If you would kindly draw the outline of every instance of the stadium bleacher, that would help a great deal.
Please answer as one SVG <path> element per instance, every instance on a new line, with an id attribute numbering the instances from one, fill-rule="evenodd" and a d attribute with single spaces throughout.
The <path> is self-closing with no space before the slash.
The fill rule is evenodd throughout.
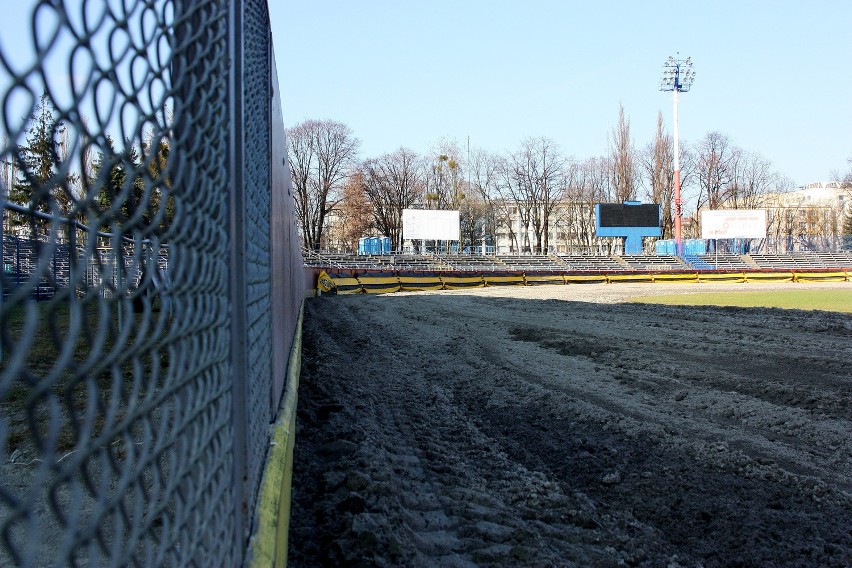
<path id="1" fill-rule="evenodd" d="M 757 267 L 765 269 L 781 269 L 785 270 L 806 269 L 842 269 L 852 267 L 852 259 L 850 253 L 827 253 L 805 252 L 800 251 L 782 254 L 757 253 L 749 255 Z"/>
<path id="2" fill-rule="evenodd" d="M 782 254 L 756 253 L 741 255 L 730 253 L 710 253 L 680 258 L 670 255 L 582 255 L 561 253 L 556 255 L 492 255 L 470 254 L 410 254 L 360 255 L 352 253 L 332 253 L 312 251 L 304 251 L 305 266 L 329 269 L 389 270 L 406 271 L 469 271 L 492 272 L 507 271 L 530 272 L 612 272 L 636 271 L 645 272 L 670 272 L 682 270 L 727 270 L 731 271 L 754 270 L 852 270 L 852 252 L 795 252 Z"/>
<path id="3" fill-rule="evenodd" d="M 525 271 L 564 271 L 567 267 L 562 261 L 557 258 L 546 255 L 498 255 L 499 260 L 512 270 Z"/>
<path id="4" fill-rule="evenodd" d="M 623 255 L 618 256 L 627 264 L 631 270 L 644 271 L 680 271 L 689 268 L 675 256 L 665 255 L 658 256 L 654 255 Z"/>
<path id="5" fill-rule="evenodd" d="M 498 257 L 491 255 L 465 254 L 443 255 L 436 255 L 442 262 L 455 270 L 468 271 L 494 271 L 509 270 L 509 267 L 501 261 Z"/>
<path id="6" fill-rule="evenodd" d="M 615 260 L 611 257 L 598 255 L 579 255 L 559 254 L 558 256 L 561 261 L 566 264 L 569 270 L 580 271 L 584 272 L 587 271 L 601 272 L 614 271 L 623 271 L 627 268 Z"/>
<path id="7" fill-rule="evenodd" d="M 852 269 L 852 251 L 846 251 L 848 252 L 824 253 L 814 253 L 819 257 L 820 257 L 828 268 L 841 269 Z"/>
<path id="8" fill-rule="evenodd" d="M 696 268 L 712 270 L 751 270 L 758 268 L 756 264 L 750 263 L 747 257 L 731 253 L 706 253 L 697 256 L 700 263 L 696 263 Z"/>

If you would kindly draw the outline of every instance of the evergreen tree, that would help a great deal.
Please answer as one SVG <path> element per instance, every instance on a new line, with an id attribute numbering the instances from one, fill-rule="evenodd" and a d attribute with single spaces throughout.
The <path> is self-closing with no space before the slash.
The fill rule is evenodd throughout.
<path id="1" fill-rule="evenodd" d="M 95 163 L 95 173 L 98 178 L 105 169 L 108 173 L 102 177 L 102 184 L 95 200 L 99 211 L 100 225 L 105 228 L 114 221 L 125 228 L 131 225 L 144 230 L 156 224 L 156 232 L 163 232 L 171 222 L 174 214 L 173 200 L 168 194 L 171 184 L 166 172 L 170 148 L 166 141 L 159 141 L 156 153 L 151 153 L 151 144 L 142 142 L 141 149 L 129 141 L 125 141 L 125 151 L 117 152 L 111 137 L 107 136 L 107 150 L 98 157 Z M 144 161 L 142 155 L 146 155 Z"/>
<path id="2" fill-rule="evenodd" d="M 170 151 L 170 146 L 167 140 L 162 139 L 155 144 L 154 140 L 143 145 L 146 154 L 152 154 L 147 159 L 147 172 L 155 189 L 151 193 L 148 205 L 148 221 L 157 224 L 160 232 L 165 231 L 170 226 L 174 216 L 174 199 L 168 194 L 172 186 L 167 170 Z M 156 153 L 150 150 L 156 144 Z"/>
<path id="3" fill-rule="evenodd" d="M 144 182 L 139 174 L 143 169 L 138 150 L 128 141 L 125 141 L 125 150 L 122 154 L 116 151 L 112 138 L 107 134 L 106 140 L 107 148 L 105 153 L 101 153 L 95 164 L 96 177 L 101 177 L 103 170 L 107 171 L 95 200 L 98 206 L 100 223 L 105 228 L 113 221 L 117 221 L 122 226 L 126 225 L 136 212 L 144 197 Z"/>
<path id="4" fill-rule="evenodd" d="M 19 177 L 13 184 L 9 196 L 10 201 L 44 213 L 57 213 L 61 215 L 67 215 L 71 208 L 72 200 L 63 180 L 57 173 L 60 162 L 59 139 L 65 127 L 55 116 L 55 110 L 46 92 L 40 98 L 30 119 L 26 145 L 20 148 L 16 160 Z M 47 223 L 40 221 L 35 224 L 43 227 Z M 23 224 L 23 220 L 18 219 L 16 224 Z"/>

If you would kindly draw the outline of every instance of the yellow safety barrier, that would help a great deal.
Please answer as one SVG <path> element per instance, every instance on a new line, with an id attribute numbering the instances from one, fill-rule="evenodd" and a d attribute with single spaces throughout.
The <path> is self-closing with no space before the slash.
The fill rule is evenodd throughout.
<path id="1" fill-rule="evenodd" d="M 440 290 L 443 286 L 441 279 L 436 275 L 401 275 L 399 276 L 400 290 L 406 291 Z"/>
<path id="2" fill-rule="evenodd" d="M 565 280 L 563 276 L 559 274 L 524 274 L 524 281 L 526 285 L 560 284 L 565 284 Z"/>
<path id="3" fill-rule="evenodd" d="M 362 287 L 360 283 L 356 278 L 346 274 L 327 273 L 323 271 L 318 275 L 317 284 L 317 289 L 318 293 L 328 293 L 330 292 L 340 294 L 357 294 L 362 292 Z"/>
<path id="4" fill-rule="evenodd" d="M 696 283 L 699 281 L 697 273 L 661 273 L 653 275 L 653 282 L 658 283 Z"/>
<path id="5" fill-rule="evenodd" d="M 463 275 L 456 274 L 454 275 L 441 275 L 441 279 L 445 288 L 450 290 L 477 287 L 484 287 L 485 283 L 481 274 Z"/>
<path id="6" fill-rule="evenodd" d="M 792 282 L 794 278 L 793 272 L 748 272 L 746 275 L 746 282 Z"/>
<path id="7" fill-rule="evenodd" d="M 564 279 L 566 284 L 603 283 L 608 282 L 606 274 L 597 274 L 593 275 L 581 274 L 565 274 Z"/>
<path id="8" fill-rule="evenodd" d="M 734 283 L 757 282 L 837 282 L 852 281 L 852 271 L 845 270 L 800 272 L 796 271 L 752 272 L 674 272 L 629 274 L 611 273 L 607 274 L 501 273 L 467 273 L 461 272 L 430 274 L 402 273 L 389 272 L 359 275 L 355 277 L 344 274 L 327 274 L 324 270 L 318 277 L 317 292 L 333 292 L 339 294 L 355 294 L 364 292 L 372 294 L 443 289 L 453 290 L 476 287 L 517 285 L 571 284 L 594 283 Z"/>
<path id="9" fill-rule="evenodd" d="M 388 274 L 386 275 L 360 275 L 356 278 L 366 293 L 375 294 L 396 292 L 400 290 L 400 283 L 397 274 Z"/>
<path id="10" fill-rule="evenodd" d="M 332 291 L 336 287 L 334 280 L 329 276 L 327 272 L 321 271 L 317 279 L 317 290 L 322 293 L 327 293 Z"/>
<path id="11" fill-rule="evenodd" d="M 831 272 L 805 272 L 801 273 L 797 272 L 794 273 L 794 281 L 799 282 L 842 282 L 847 280 L 847 273 L 842 271 L 833 271 Z"/>
<path id="12" fill-rule="evenodd" d="M 335 289 L 337 294 L 357 294 L 362 292 L 362 287 L 357 278 L 349 276 L 334 275 L 330 275 L 331 280 L 335 283 Z"/>
<path id="13" fill-rule="evenodd" d="M 653 282 L 653 274 L 608 274 L 607 277 L 608 282 L 612 283 L 616 282 L 635 283 L 649 283 Z"/>
<path id="14" fill-rule="evenodd" d="M 486 286 L 499 286 L 524 285 L 524 276 L 520 274 L 501 275 L 495 274 L 483 274 L 483 279 Z"/>
<path id="15" fill-rule="evenodd" d="M 729 273 L 698 273 L 698 281 L 705 283 L 742 283 L 746 282 L 746 277 L 744 273 L 736 273 L 733 272 Z"/>
<path id="16" fill-rule="evenodd" d="M 303 300 L 288 364 L 286 389 L 278 418 L 273 429 L 269 454 L 261 482 L 257 511 L 257 529 L 251 539 L 247 564 L 251 568 L 284 567 L 287 563 L 288 537 L 291 503 L 293 452 L 295 441 L 297 400 L 301 365 L 302 328 L 304 309 Z"/>

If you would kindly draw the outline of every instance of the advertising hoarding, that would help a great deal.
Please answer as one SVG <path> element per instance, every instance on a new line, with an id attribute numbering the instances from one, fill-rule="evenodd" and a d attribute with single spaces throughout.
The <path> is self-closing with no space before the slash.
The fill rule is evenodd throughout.
<path id="1" fill-rule="evenodd" d="M 456 241 L 460 240 L 460 221 L 459 210 L 426 210 L 404 209 L 402 218 L 403 224 L 403 240 L 435 240 Z"/>
<path id="2" fill-rule="evenodd" d="M 762 238 L 766 238 L 767 216 L 766 210 L 710 210 L 701 212 L 701 238 L 706 239 Z"/>

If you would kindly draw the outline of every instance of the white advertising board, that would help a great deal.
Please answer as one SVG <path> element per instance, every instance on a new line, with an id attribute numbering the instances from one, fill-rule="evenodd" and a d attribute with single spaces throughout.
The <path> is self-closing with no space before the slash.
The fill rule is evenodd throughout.
<path id="1" fill-rule="evenodd" d="M 402 218 L 403 224 L 403 240 L 435 240 L 458 241 L 460 237 L 460 222 L 459 211 L 443 210 L 424 210 L 404 209 Z"/>
<path id="2" fill-rule="evenodd" d="M 706 239 L 760 238 L 766 238 L 767 214 L 766 210 L 712 210 L 701 212 L 701 238 Z"/>

